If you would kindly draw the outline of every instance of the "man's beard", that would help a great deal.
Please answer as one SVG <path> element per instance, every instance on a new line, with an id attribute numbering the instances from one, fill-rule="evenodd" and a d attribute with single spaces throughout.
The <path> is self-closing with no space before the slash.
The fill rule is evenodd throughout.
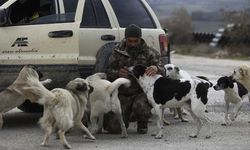
<path id="1" fill-rule="evenodd" d="M 135 57 L 141 53 L 142 53 L 142 49 L 139 47 L 135 46 L 131 47 L 133 46 L 128 46 L 127 48 L 127 52 L 130 56 Z"/>

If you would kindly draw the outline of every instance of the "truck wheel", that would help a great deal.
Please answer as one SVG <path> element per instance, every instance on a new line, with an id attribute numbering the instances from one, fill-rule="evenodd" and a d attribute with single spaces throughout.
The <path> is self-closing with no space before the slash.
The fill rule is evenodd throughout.
<path id="1" fill-rule="evenodd" d="M 43 112 L 43 106 L 36 103 L 32 103 L 28 100 L 27 99 L 24 103 L 19 106 L 18 105 L 18 109 L 22 110 L 23 112 L 32 113 L 39 113 Z"/>
<path id="2" fill-rule="evenodd" d="M 108 43 L 102 46 L 97 53 L 96 58 L 96 62 L 95 66 L 94 73 L 99 72 L 105 72 L 106 68 L 108 64 L 108 61 L 113 49 L 116 47 L 117 43 L 118 42 L 111 42 L 113 43 Z"/>

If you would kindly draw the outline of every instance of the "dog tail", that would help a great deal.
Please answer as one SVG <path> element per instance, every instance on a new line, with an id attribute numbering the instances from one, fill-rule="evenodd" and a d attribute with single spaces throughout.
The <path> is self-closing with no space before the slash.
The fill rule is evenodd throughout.
<path id="1" fill-rule="evenodd" d="M 209 81 L 209 79 L 207 77 L 203 76 L 196 76 L 198 80 L 199 80 L 203 82 L 208 83 L 209 87 L 212 87 L 213 85 L 213 83 Z"/>
<path id="2" fill-rule="evenodd" d="M 99 72 L 101 73 L 96 73 L 87 77 L 86 80 L 91 81 L 91 80 L 102 79 L 107 79 L 107 77 L 106 73 L 103 73 Z"/>
<path id="3" fill-rule="evenodd" d="M 111 83 L 111 84 L 108 88 L 109 93 L 113 93 L 114 91 L 114 90 L 118 89 L 121 85 L 123 85 L 127 87 L 129 87 L 131 82 L 129 82 L 131 81 L 125 78 L 119 78 L 117 79 Z"/>
<path id="4" fill-rule="evenodd" d="M 55 96 L 52 92 L 48 90 L 44 87 L 43 86 L 41 87 L 24 87 L 22 88 L 23 92 L 22 92 L 24 96 L 32 102 L 34 102 L 38 103 L 42 105 L 44 105 L 48 100 L 56 98 L 55 97 Z"/>

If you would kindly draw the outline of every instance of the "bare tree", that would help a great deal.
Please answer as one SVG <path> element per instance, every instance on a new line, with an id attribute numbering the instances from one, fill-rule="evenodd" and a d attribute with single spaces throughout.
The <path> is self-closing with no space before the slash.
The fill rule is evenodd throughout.
<path id="1" fill-rule="evenodd" d="M 192 40 L 192 35 L 193 29 L 192 24 L 192 20 L 188 13 L 187 9 L 183 7 L 173 9 L 171 17 L 163 21 L 162 23 L 164 27 L 168 28 L 170 34 L 170 38 L 173 43 L 176 44 L 187 44 L 191 42 Z"/>
<path id="2" fill-rule="evenodd" d="M 229 54 L 238 54 L 245 55 L 249 56 L 250 54 L 250 47 L 249 49 L 250 41 L 250 0 L 248 0 L 249 4 L 248 2 L 249 6 L 245 9 L 240 11 L 236 11 L 222 10 L 221 11 L 224 17 L 224 20 L 229 23 L 233 23 L 234 25 L 234 27 L 225 31 L 223 37 L 228 40 L 227 41 L 225 48 L 231 53 Z"/>

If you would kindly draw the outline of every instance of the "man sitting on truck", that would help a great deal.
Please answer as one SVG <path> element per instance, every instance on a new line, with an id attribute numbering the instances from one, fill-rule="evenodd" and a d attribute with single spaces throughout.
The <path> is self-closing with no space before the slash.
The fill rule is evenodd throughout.
<path id="1" fill-rule="evenodd" d="M 120 77 L 129 78 L 131 81 L 131 86 L 128 88 L 123 87 L 119 88 L 119 97 L 121 104 L 123 119 L 127 128 L 129 125 L 129 121 L 133 121 L 130 119 L 132 118 L 137 121 L 137 132 L 141 134 L 147 133 L 148 129 L 148 120 L 151 115 L 150 109 L 152 108 L 148 102 L 146 95 L 142 90 L 139 85 L 134 78 L 129 75 L 128 67 L 133 66 L 137 64 L 142 64 L 148 66 L 146 74 L 150 76 L 154 75 L 160 72 L 160 68 L 159 64 L 160 60 L 160 54 L 154 49 L 148 46 L 145 42 L 141 37 L 141 28 L 136 25 L 132 24 L 125 29 L 125 37 L 118 46 L 114 48 L 110 57 L 106 72 L 107 74 L 108 80 L 113 81 Z M 111 133 L 121 133 L 120 125 L 115 115 L 110 112 L 104 116 L 104 129 Z"/>

